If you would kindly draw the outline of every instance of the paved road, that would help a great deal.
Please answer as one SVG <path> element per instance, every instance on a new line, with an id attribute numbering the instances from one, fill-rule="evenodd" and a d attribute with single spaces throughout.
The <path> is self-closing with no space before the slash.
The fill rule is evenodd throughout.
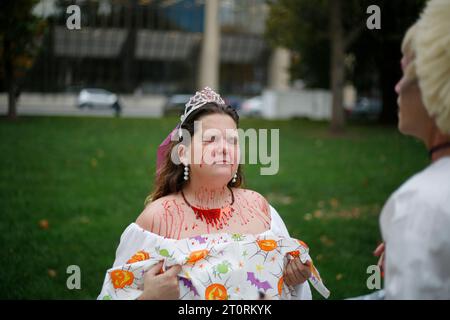
<path id="1" fill-rule="evenodd" d="M 114 117 L 115 113 L 113 109 L 80 109 L 76 107 L 74 96 L 54 95 L 26 94 L 19 99 L 17 110 L 18 115 L 22 115 L 51 116 L 55 115 L 62 116 L 77 116 L 100 117 Z M 147 117 L 156 118 L 161 117 L 163 106 L 166 100 L 162 97 L 156 97 L 136 98 L 132 97 L 125 97 L 121 99 L 122 110 L 121 117 Z M 5 94 L 0 94 L 0 114 L 3 115 L 7 114 L 7 98 Z"/>
<path id="2" fill-rule="evenodd" d="M 18 115 L 53 116 L 55 115 L 60 116 L 76 116 L 99 117 L 115 117 L 115 112 L 111 109 L 85 109 L 69 108 L 59 107 L 61 108 L 44 106 L 18 106 L 17 111 Z M 123 107 L 121 117 L 149 117 L 153 118 L 162 116 L 160 110 L 128 107 Z M 0 114 L 5 115 L 7 114 L 7 108 L 4 106 L 0 106 Z"/>

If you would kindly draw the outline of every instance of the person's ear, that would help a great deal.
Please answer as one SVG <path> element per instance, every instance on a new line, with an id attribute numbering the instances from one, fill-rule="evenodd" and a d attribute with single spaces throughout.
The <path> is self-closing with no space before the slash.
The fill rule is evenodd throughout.
<path id="1" fill-rule="evenodd" d="M 185 165 L 185 166 L 189 164 L 189 154 L 187 146 L 186 146 L 182 143 L 178 145 L 177 154 L 179 159 L 181 163 Z"/>

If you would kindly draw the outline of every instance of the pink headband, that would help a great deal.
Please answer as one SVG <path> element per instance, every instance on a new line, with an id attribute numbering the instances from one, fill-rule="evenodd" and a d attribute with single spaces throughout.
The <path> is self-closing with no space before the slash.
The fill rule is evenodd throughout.
<path id="1" fill-rule="evenodd" d="M 176 134 L 179 127 L 179 125 L 177 125 L 169 134 L 159 146 L 157 150 L 157 159 L 156 170 L 156 174 L 159 175 L 161 170 L 164 159 L 166 156 L 167 152 L 169 152 L 170 143 L 171 143 L 173 135 Z"/>

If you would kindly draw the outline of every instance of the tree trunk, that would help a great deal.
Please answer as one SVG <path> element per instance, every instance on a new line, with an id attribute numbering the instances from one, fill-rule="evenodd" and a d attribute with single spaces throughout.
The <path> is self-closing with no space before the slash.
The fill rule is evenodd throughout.
<path id="1" fill-rule="evenodd" d="M 11 52 L 11 41 L 5 38 L 3 43 L 4 45 L 4 69 L 7 89 L 8 95 L 8 112 L 7 117 L 10 119 L 17 119 L 16 102 L 16 97 L 15 82 L 13 64 L 13 58 Z"/>
<path id="2" fill-rule="evenodd" d="M 345 124 L 345 116 L 343 106 L 343 92 L 345 77 L 345 47 L 342 22 L 342 4 L 341 0 L 330 1 L 330 28 L 331 50 L 331 69 L 330 71 L 332 95 L 332 108 L 331 131 L 334 132 L 339 132 L 343 131 Z"/>

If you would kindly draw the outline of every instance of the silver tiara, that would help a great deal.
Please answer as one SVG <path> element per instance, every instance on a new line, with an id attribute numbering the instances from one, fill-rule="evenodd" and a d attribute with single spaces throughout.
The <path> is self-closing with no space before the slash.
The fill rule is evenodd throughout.
<path id="1" fill-rule="evenodd" d="M 183 123 L 192 112 L 200 108 L 208 103 L 215 103 L 220 105 L 224 105 L 225 103 L 221 96 L 208 87 L 206 87 L 200 91 L 197 91 L 195 95 L 185 104 L 185 108 L 184 113 L 180 118 L 181 122 L 179 126 L 179 137 L 182 138 L 182 132 L 181 127 Z"/>

